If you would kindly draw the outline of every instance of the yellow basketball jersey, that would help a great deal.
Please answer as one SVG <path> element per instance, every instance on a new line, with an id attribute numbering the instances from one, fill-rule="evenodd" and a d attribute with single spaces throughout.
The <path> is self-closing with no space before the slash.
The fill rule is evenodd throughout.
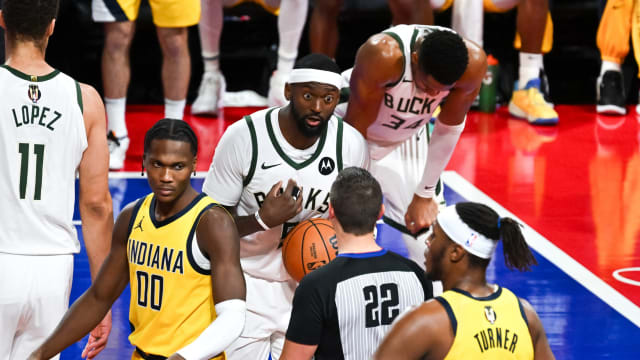
<path id="1" fill-rule="evenodd" d="M 455 338 L 445 360 L 458 359 L 516 359 L 521 360 L 534 358 L 533 346 L 524 310 L 519 300 L 512 292 L 505 288 L 499 287 L 495 293 L 487 297 L 481 298 L 475 298 L 467 292 L 457 289 L 447 291 L 435 299 L 446 309 L 450 319 Z"/>
<path id="2" fill-rule="evenodd" d="M 210 272 L 197 264 L 193 251 L 199 251 L 195 234 L 197 225 L 202 214 L 217 203 L 202 193 L 180 212 L 162 221 L 156 220 L 154 215 L 156 203 L 154 194 L 150 194 L 138 201 L 135 206 L 129 227 L 129 234 L 127 248 L 131 292 L 129 317 L 132 330 L 129 340 L 136 347 L 148 354 L 158 355 L 167 357 L 196 339 L 216 318 L 212 292 Z M 226 359 L 224 353 L 214 359 Z"/>

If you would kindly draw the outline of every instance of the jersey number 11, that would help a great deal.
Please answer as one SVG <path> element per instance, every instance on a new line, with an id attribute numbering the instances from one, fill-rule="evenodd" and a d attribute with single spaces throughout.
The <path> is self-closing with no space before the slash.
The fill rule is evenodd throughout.
<path id="1" fill-rule="evenodd" d="M 18 151 L 21 155 L 19 190 L 20 199 L 25 199 L 26 195 L 28 171 L 29 167 L 29 152 L 30 144 L 26 143 L 19 143 Z M 41 198 L 43 167 L 45 144 L 34 144 L 34 149 L 33 151 L 36 157 L 36 164 L 34 200 L 40 200 Z"/>

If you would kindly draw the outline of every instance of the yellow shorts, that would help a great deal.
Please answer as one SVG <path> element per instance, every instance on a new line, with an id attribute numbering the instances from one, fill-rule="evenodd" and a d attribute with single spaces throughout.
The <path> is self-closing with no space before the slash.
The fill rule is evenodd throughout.
<path id="1" fill-rule="evenodd" d="M 154 24 L 158 27 L 175 28 L 192 26 L 199 23 L 201 10 L 200 5 L 200 0 L 149 0 Z M 92 10 L 93 20 L 97 22 L 132 21 L 136 20 L 138 16 L 141 0 L 92 0 Z"/>

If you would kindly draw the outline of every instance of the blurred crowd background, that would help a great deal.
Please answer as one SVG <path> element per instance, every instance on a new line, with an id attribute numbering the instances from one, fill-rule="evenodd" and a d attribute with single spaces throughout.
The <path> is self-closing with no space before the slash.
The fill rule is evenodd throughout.
<path id="1" fill-rule="evenodd" d="M 600 71 L 600 54 L 596 45 L 596 32 L 606 0 L 550 0 L 549 7 L 554 25 L 553 49 L 544 58 L 552 99 L 555 104 L 594 104 L 596 100 L 596 81 Z M 243 3 L 224 10 L 224 25 L 222 33 L 220 63 L 226 78 L 228 91 L 252 89 L 266 97 L 270 77 L 277 64 L 277 18 L 255 3 Z M 47 53 L 47 61 L 55 67 L 81 81 L 92 85 L 102 93 L 100 66 L 104 37 L 102 25 L 91 21 L 91 0 L 62 0 L 55 32 L 51 39 Z M 161 54 L 147 1 L 143 0 L 131 51 L 132 78 L 127 100 L 129 104 L 143 104 L 164 103 L 160 76 Z M 391 15 L 386 0 L 345 0 L 338 19 L 339 39 L 336 61 L 343 70 L 352 66 L 357 49 L 369 36 L 391 26 Z M 518 53 L 512 45 L 516 29 L 516 9 L 503 13 L 485 13 L 484 38 L 484 49 L 499 60 L 501 72 L 498 81 L 500 100 L 507 102 L 517 74 Z M 195 99 L 203 70 L 198 29 L 194 26 L 189 29 L 189 43 L 192 65 L 192 71 L 187 102 L 191 103 Z M 637 66 L 631 51 L 623 65 L 626 97 L 629 103 L 637 103 L 638 85 L 636 79 Z M 451 8 L 434 14 L 435 25 L 451 26 Z M 299 57 L 309 53 L 309 23 L 308 20 L 299 45 Z M 309 17 L 313 11 L 314 1 L 310 0 Z M 0 58 L 3 58 L 4 46 L 0 46 Z"/>

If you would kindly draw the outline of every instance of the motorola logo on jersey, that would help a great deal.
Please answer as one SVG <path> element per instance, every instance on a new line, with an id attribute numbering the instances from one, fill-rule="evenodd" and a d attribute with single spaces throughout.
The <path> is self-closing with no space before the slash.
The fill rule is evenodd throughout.
<path id="1" fill-rule="evenodd" d="M 487 320 L 493 325 L 495 322 L 497 318 L 497 316 L 495 312 L 491 306 L 485 306 L 484 309 L 484 313 Z"/>
<path id="2" fill-rule="evenodd" d="M 31 101 L 35 104 L 41 97 L 41 92 L 37 84 L 30 84 L 28 90 L 28 96 Z"/>
<path id="3" fill-rule="evenodd" d="M 334 160 L 329 157 L 325 157 L 320 160 L 318 168 L 320 173 L 323 175 L 328 175 L 332 173 L 335 168 L 335 164 Z"/>

